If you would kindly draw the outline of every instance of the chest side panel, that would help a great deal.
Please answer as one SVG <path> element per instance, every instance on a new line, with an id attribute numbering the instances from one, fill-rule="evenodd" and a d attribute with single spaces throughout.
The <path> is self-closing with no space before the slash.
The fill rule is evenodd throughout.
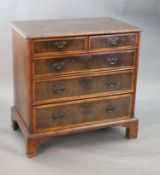
<path id="1" fill-rule="evenodd" d="M 14 85 L 14 104 L 19 114 L 27 127 L 28 129 L 30 125 L 30 119 L 29 121 L 30 115 L 30 62 L 28 50 L 28 43 L 26 39 L 25 39 L 15 31 L 13 29 L 12 33 L 13 45 L 13 67 Z"/>

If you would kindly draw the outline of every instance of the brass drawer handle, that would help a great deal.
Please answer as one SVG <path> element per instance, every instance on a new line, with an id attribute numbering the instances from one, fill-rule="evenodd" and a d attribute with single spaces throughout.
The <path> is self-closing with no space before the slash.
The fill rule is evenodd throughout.
<path id="1" fill-rule="evenodd" d="M 89 83 L 92 78 L 93 77 L 84 77 L 80 79 L 80 82 L 85 83 Z"/>
<path id="2" fill-rule="evenodd" d="M 60 49 L 64 48 L 67 43 L 67 41 L 63 41 L 59 40 L 61 41 L 56 41 L 54 42 L 54 46 L 59 49 Z"/>
<path id="3" fill-rule="evenodd" d="M 56 94 L 61 93 L 65 91 L 65 88 L 63 84 L 61 84 L 54 87 L 54 93 Z"/>
<path id="4" fill-rule="evenodd" d="M 119 44 L 121 38 L 118 36 L 113 36 L 109 38 L 109 41 L 111 45 L 115 45 Z"/>
<path id="5" fill-rule="evenodd" d="M 53 69 L 57 71 L 61 71 L 64 67 L 65 63 L 63 62 L 57 62 L 53 64 Z"/>
<path id="6" fill-rule="evenodd" d="M 111 113 L 115 111 L 115 107 L 111 105 L 109 105 L 105 108 L 106 112 Z"/>
<path id="7" fill-rule="evenodd" d="M 108 57 L 106 58 L 107 62 L 111 65 L 115 65 L 119 62 L 119 58 L 117 57 L 113 57 L 115 56 L 112 57 Z"/>
<path id="8" fill-rule="evenodd" d="M 113 88 L 119 85 L 121 84 L 116 82 L 117 81 L 110 80 L 107 82 L 107 86 Z"/>
<path id="9" fill-rule="evenodd" d="M 64 115 L 62 114 L 54 114 L 52 117 L 53 120 L 60 121 L 64 119 Z"/>

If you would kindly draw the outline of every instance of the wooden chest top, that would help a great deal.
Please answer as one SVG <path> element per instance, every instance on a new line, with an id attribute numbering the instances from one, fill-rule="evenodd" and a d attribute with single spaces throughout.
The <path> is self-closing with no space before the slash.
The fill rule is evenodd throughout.
<path id="1" fill-rule="evenodd" d="M 106 18 L 93 18 L 73 19 L 69 19 L 49 20 L 40 20 L 22 21 L 18 21 L 12 22 L 12 27 L 22 34 L 24 38 L 38 38 L 45 37 L 74 36 L 87 35 L 108 34 L 115 33 L 134 32 L 141 31 L 141 29 L 135 26 L 129 24 L 109 17 L 104 17 Z"/>

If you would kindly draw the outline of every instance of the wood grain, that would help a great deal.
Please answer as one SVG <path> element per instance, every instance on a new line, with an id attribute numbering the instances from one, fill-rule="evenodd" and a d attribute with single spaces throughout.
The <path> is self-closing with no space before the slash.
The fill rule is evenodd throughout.
<path id="1" fill-rule="evenodd" d="M 56 38 L 46 39 L 34 40 L 33 43 L 33 50 L 32 52 L 35 57 L 38 56 L 43 56 L 53 54 L 61 54 L 71 52 L 77 52 L 75 53 L 85 52 L 86 50 L 86 37 L 71 37 L 73 38 L 67 37 L 69 38 Z"/>
<path id="2" fill-rule="evenodd" d="M 124 91 L 129 90 L 127 91 L 132 91 L 133 89 L 133 71 L 121 71 L 123 72 L 109 73 L 99 75 L 91 76 L 84 76 L 78 77 L 74 76 L 69 78 L 70 79 L 60 79 L 56 80 L 52 79 L 38 81 L 34 82 L 33 94 L 35 104 L 39 102 L 43 103 L 52 102 L 58 99 L 65 98 L 68 100 L 68 97 L 73 97 L 73 95 L 75 99 L 79 99 L 82 98 L 81 95 L 84 99 L 86 94 L 87 95 L 92 94 L 92 97 L 99 93 L 112 93 L 119 91 L 123 92 Z"/>
<path id="3" fill-rule="evenodd" d="M 117 33 L 138 32 L 143 30 L 139 28 L 129 24 L 109 17 L 105 17 L 103 18 L 92 18 L 72 19 L 67 19 L 47 20 L 38 20 L 22 21 L 18 21 L 12 22 L 12 27 L 16 30 L 25 38 L 33 38 L 31 39 L 38 38 L 55 37 L 76 36 L 89 35 L 108 34 Z"/>
<path id="4" fill-rule="evenodd" d="M 126 117 L 126 118 L 130 117 L 130 111 L 131 101 L 132 97 L 129 95 L 123 95 L 121 96 L 116 96 L 96 98 L 93 100 L 76 101 L 75 103 L 70 104 L 64 103 L 66 104 L 56 105 L 48 105 L 40 107 L 35 107 L 35 131 L 39 131 L 41 132 L 45 131 L 50 130 L 64 129 L 70 127 L 75 127 L 79 125 L 83 125 L 93 123 L 100 122 L 107 122 L 108 119 L 113 120 L 118 120 L 118 119 Z"/>
<path id="5" fill-rule="evenodd" d="M 97 18 L 95 19 L 75 19 L 53 20 L 23 21 L 12 23 L 13 49 L 14 101 L 14 105 L 11 109 L 11 122 L 13 130 L 21 129 L 26 139 L 26 153 L 28 157 L 32 157 L 36 155 L 37 151 L 37 145 L 48 138 L 52 137 L 104 128 L 110 126 L 120 126 L 126 128 L 126 137 L 130 139 L 137 137 L 138 129 L 138 121 L 134 115 L 139 54 L 140 29 L 123 22 L 110 18 Z"/>
<path id="6" fill-rule="evenodd" d="M 26 153 L 29 158 L 31 158 L 37 155 L 37 153 L 38 145 L 43 141 L 44 141 L 49 138 L 54 137 L 71 134 L 75 134 L 81 132 L 85 132 L 103 128 L 114 126 L 118 126 L 125 127 L 126 129 L 126 137 L 129 139 L 137 138 L 138 126 L 138 120 L 135 118 L 124 118 L 120 120 L 114 120 L 116 121 L 111 120 L 105 123 L 106 122 L 97 122 L 93 124 L 87 125 L 83 125 L 73 128 L 75 127 L 71 127 L 63 130 L 35 133 L 30 134 L 29 132 L 17 111 L 15 107 L 12 107 L 12 120 L 16 121 L 20 127 L 26 139 Z"/>
<path id="7" fill-rule="evenodd" d="M 15 105 L 20 114 L 23 114 L 23 119 L 28 127 L 29 127 L 30 121 L 29 122 L 30 110 L 30 91 L 29 93 L 30 87 L 30 61 L 28 57 L 28 50 L 27 41 L 22 37 L 15 31 L 12 31 L 13 43 L 13 65 L 14 91 L 14 107 Z"/>
<path id="8" fill-rule="evenodd" d="M 124 34 L 108 35 L 92 36 L 90 37 L 89 46 L 90 50 L 104 51 L 105 50 L 112 49 L 125 48 L 123 47 L 128 48 L 136 47 L 137 41 L 137 35 L 134 33 L 130 33 L 132 34 Z"/>
<path id="9" fill-rule="evenodd" d="M 71 56 L 55 58 L 48 58 L 37 60 L 34 61 L 33 68 L 33 76 L 37 78 L 37 77 L 50 76 L 56 76 L 69 74 L 73 74 L 73 73 L 77 74 L 77 72 L 81 73 L 85 73 L 87 71 L 93 71 L 108 70 L 122 68 L 130 68 L 130 69 L 134 67 L 135 56 L 135 52 L 132 50 L 127 51 L 126 49 L 126 51 L 122 51 L 110 53 L 103 53 L 89 54 L 77 56 Z"/>

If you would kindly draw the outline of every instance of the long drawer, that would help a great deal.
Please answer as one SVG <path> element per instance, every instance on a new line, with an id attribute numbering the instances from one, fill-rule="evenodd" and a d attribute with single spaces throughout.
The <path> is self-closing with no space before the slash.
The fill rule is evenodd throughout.
<path id="1" fill-rule="evenodd" d="M 37 60 L 34 60 L 33 71 L 33 76 L 35 77 L 39 77 L 53 75 L 60 75 L 70 73 L 84 72 L 89 71 L 114 69 L 131 68 L 135 66 L 135 51 L 133 50 L 126 51 L 128 50 L 124 51 L 120 51 L 111 53 L 102 53 L 86 55 L 72 56 L 63 57 L 55 58 L 49 58 Z"/>
<path id="2" fill-rule="evenodd" d="M 107 97 L 96 98 L 84 100 L 81 100 L 73 102 L 69 102 L 57 104 L 38 106 L 34 108 L 34 127 L 36 131 L 42 131 L 49 130 L 49 129 L 53 130 L 70 127 L 74 127 L 78 125 L 93 124 L 99 122 L 100 122 L 104 123 L 109 121 L 110 120 L 114 121 L 115 120 L 120 120 L 125 119 L 131 117 L 131 111 L 132 95 L 130 94 L 126 94 L 128 95 L 123 95 Z"/>
<path id="3" fill-rule="evenodd" d="M 118 92 L 120 93 L 126 91 L 133 91 L 133 81 L 134 79 L 133 74 L 134 70 L 127 70 L 129 71 L 111 72 L 107 72 L 99 74 L 92 74 L 88 76 L 77 76 L 67 77 L 60 79 L 60 78 L 44 80 L 38 80 L 34 81 L 33 86 L 33 99 L 35 104 L 37 103 L 41 103 L 50 102 L 54 101 L 67 99 L 67 100 L 75 98 L 87 97 L 91 97 L 96 95 L 105 94 L 117 93 Z"/>

